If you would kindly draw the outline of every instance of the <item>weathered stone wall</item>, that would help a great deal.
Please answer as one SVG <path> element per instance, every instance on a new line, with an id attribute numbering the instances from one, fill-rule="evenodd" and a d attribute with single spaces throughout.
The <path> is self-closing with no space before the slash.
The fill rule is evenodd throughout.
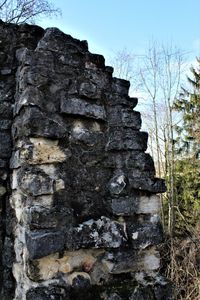
<path id="1" fill-rule="evenodd" d="M 14 283 L 12 272 L 13 261 L 15 258 L 13 245 L 15 222 L 15 214 L 10 205 L 9 198 L 11 193 L 10 184 L 10 178 L 12 171 L 9 167 L 9 163 L 12 152 L 12 144 L 11 128 L 13 121 L 13 106 L 15 101 L 16 81 L 15 81 L 18 64 L 16 57 L 16 50 L 26 46 L 30 49 L 35 49 L 36 46 L 43 34 L 43 29 L 36 26 L 20 25 L 22 26 L 9 25 L 0 21 L 0 99 L 0 282 L 1 292 L 0 299 L 13 299 Z"/>
<path id="2" fill-rule="evenodd" d="M 19 300 L 62 299 L 105 299 L 110 300 L 127 299 L 170 299 L 166 283 L 159 274 L 160 260 L 156 245 L 162 242 L 162 229 L 158 215 L 159 209 L 159 197 L 155 194 L 166 191 L 163 180 L 155 178 L 154 164 L 151 158 L 145 151 L 147 147 L 147 133 L 140 131 L 141 123 L 140 113 L 132 109 L 137 105 L 137 99 L 128 97 L 129 82 L 112 77 L 113 68 L 105 66 L 103 57 L 89 53 L 86 42 L 74 39 L 55 28 L 51 28 L 44 31 L 39 27 L 23 25 L 19 26 L 6 25 L 2 23 L 0 29 L 1 71 L 0 128 L 0 159 L 1 239 L 2 297 Z"/>

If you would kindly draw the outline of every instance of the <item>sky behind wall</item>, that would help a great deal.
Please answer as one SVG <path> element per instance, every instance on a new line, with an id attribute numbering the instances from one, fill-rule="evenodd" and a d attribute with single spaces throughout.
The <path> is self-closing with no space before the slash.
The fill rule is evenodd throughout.
<path id="1" fill-rule="evenodd" d="M 125 48 L 129 51 L 135 54 L 142 54 L 149 43 L 149 41 L 154 40 L 166 44 L 172 43 L 181 49 L 189 53 L 192 61 L 196 56 L 200 56 L 200 0 L 105 0 L 52 0 L 53 3 L 62 10 L 62 17 L 43 20 L 38 23 L 44 27 L 57 27 L 76 38 L 87 40 L 89 44 L 89 48 L 91 52 L 103 54 L 107 60 L 116 52 Z"/>

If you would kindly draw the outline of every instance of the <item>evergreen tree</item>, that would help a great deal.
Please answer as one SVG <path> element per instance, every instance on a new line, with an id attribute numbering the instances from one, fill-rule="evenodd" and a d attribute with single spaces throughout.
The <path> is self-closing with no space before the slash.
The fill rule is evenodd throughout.
<path id="1" fill-rule="evenodd" d="M 183 92 L 181 93 L 180 98 L 175 101 L 174 108 L 182 114 L 182 121 L 180 126 L 176 128 L 178 137 L 177 138 L 176 148 L 177 152 L 177 158 L 175 166 L 176 172 L 176 195 L 177 199 L 176 203 L 177 205 L 178 219 L 177 226 L 181 232 L 191 230 L 191 226 L 196 227 L 198 222 L 200 211 L 200 57 L 198 60 L 197 58 L 198 68 L 191 67 L 192 78 L 188 76 L 188 81 L 191 87 L 191 90 L 187 90 L 183 88 Z"/>

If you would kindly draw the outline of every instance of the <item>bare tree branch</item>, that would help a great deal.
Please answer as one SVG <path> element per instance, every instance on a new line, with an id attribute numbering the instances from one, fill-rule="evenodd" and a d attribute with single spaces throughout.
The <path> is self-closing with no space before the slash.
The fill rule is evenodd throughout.
<path id="1" fill-rule="evenodd" d="M 10 23 L 14 23 L 18 24 L 27 22 L 34 23 L 36 18 L 45 15 L 45 16 L 60 15 L 61 11 L 57 8 L 56 8 L 47 0 L 2 0 L 0 3 L 0 18 L 4 21 Z"/>

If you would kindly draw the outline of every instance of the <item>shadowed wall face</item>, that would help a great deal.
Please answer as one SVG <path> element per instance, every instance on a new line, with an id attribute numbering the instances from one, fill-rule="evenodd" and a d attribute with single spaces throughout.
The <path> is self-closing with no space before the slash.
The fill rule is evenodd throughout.
<path id="1" fill-rule="evenodd" d="M 54 28 L 44 30 L 34 26 L 16 26 L 1 24 L 1 34 L 4 45 L 3 54 L 9 51 L 13 58 L 10 62 L 5 59 L 1 60 L 1 88 L 0 111 L 4 116 L 0 124 L 0 161 L 1 179 L 0 183 L 1 211 L 1 241 L 2 295 L 19 300 L 52 299 L 105 299 L 109 300 L 128 299 L 170 299 L 167 283 L 159 274 L 160 260 L 156 247 L 162 240 L 162 229 L 158 215 L 159 209 L 159 197 L 155 194 L 166 191 L 163 180 L 155 178 L 154 164 L 150 156 L 145 153 L 147 146 L 147 133 L 140 131 L 141 123 L 140 113 L 134 110 L 138 99 L 128 97 L 129 82 L 112 77 L 112 68 L 105 66 L 103 57 L 89 52 L 85 41 L 76 40 Z M 14 37 L 15 44 L 10 44 L 8 34 Z M 11 95 L 8 101 L 5 97 L 8 89 Z"/>

